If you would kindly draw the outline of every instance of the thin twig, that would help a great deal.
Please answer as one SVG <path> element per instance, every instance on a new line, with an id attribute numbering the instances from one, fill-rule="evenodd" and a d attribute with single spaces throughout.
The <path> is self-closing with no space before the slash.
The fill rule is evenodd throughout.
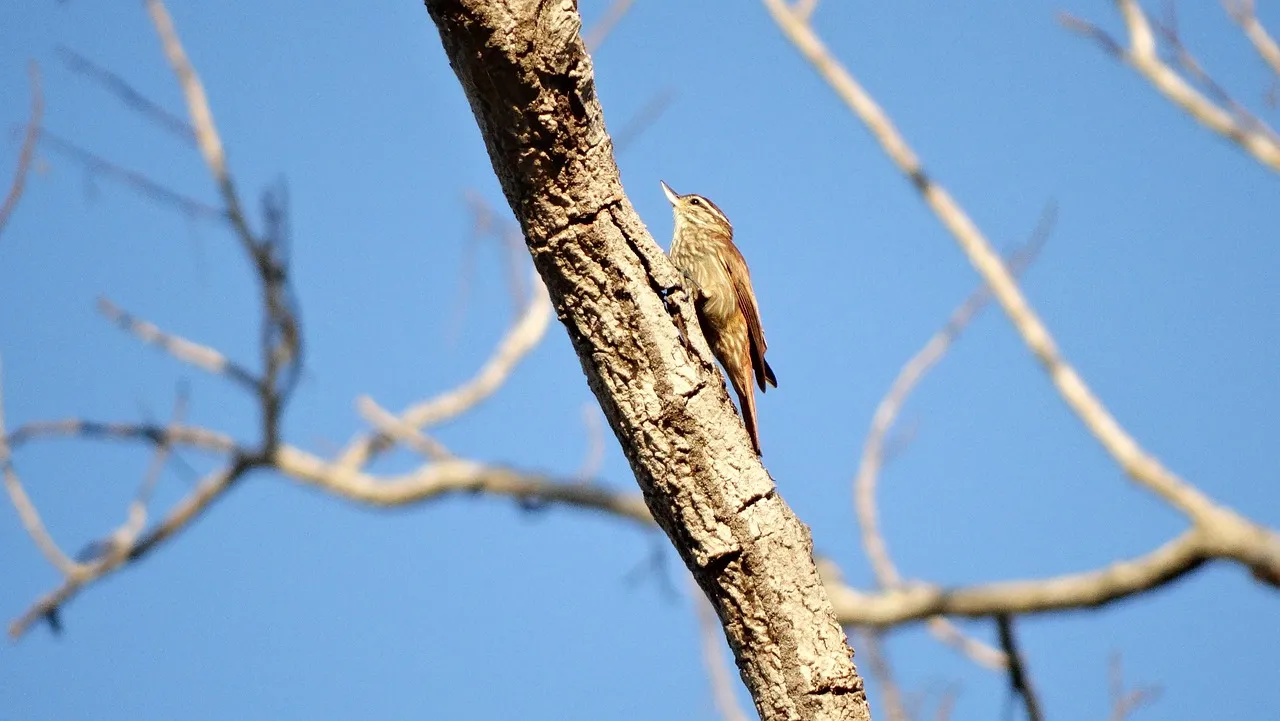
<path id="1" fill-rule="evenodd" d="M 654 93 L 636 113 L 621 126 L 620 130 L 612 135 L 612 140 L 615 152 L 620 153 L 628 148 L 646 131 L 654 125 L 675 99 L 675 90 L 669 86 Z"/>
<path id="2" fill-rule="evenodd" d="M 206 476 L 187 497 L 177 504 L 163 520 L 135 542 L 121 548 L 76 575 L 67 577 L 60 586 L 39 599 L 9 626 L 10 637 L 16 639 L 23 635 L 36 621 L 53 616 L 85 587 L 111 573 L 121 566 L 136 562 L 157 546 L 186 528 L 239 480 L 251 466 L 243 458 L 229 466 Z"/>
<path id="3" fill-rule="evenodd" d="M 154 424 L 142 424 L 94 421 L 74 418 L 61 420 L 32 422 L 20 426 L 7 436 L 6 442 L 13 448 L 38 438 L 55 437 L 74 437 L 101 440 L 142 440 L 157 446 L 163 445 L 188 447 L 220 455 L 241 452 L 235 441 L 229 436 L 206 428 L 176 424 L 167 427 Z"/>
<path id="4" fill-rule="evenodd" d="M 169 132 L 188 142 L 195 143 L 195 132 L 189 124 L 140 92 L 116 73 L 100 66 L 76 52 L 64 46 L 60 46 L 56 49 L 66 65 L 71 71 L 84 76 L 97 83 L 124 103 Z"/>
<path id="5" fill-rule="evenodd" d="M 452 453 L 440 442 L 416 428 L 406 423 L 399 417 L 384 409 L 368 396 L 363 396 L 357 399 L 357 409 L 361 416 L 375 427 L 377 431 L 431 460 L 445 460 L 453 457 Z"/>
<path id="6" fill-rule="evenodd" d="M 31 98 L 29 118 L 25 126 L 24 137 L 19 153 L 15 172 L 8 191 L 0 208 L 0 235 L 2 235 L 5 227 L 24 192 L 27 178 L 34 159 L 36 147 L 41 134 L 44 105 L 39 66 L 32 60 L 27 67 L 31 84 Z"/>
<path id="7" fill-rule="evenodd" d="M 853 483 L 856 510 L 864 548 L 871 562 L 879 584 L 884 587 L 900 585 L 901 577 L 892 561 L 879 525 L 876 499 L 876 486 L 883 463 L 885 442 L 908 398 L 924 377 L 943 357 L 972 321 L 992 299 L 989 289 L 984 285 L 974 291 L 952 312 L 947 321 L 902 368 L 874 412 L 871 427 L 866 437 L 858 470 Z M 1016 276 L 1033 262 L 1047 240 L 1056 221 L 1056 207 L 1052 203 L 1046 208 L 1030 238 L 1009 257 L 1009 270 Z"/>
<path id="8" fill-rule="evenodd" d="M 1008 660 L 1008 674 L 1011 691 L 1022 699 L 1026 712 L 1028 721 L 1043 721 L 1040 704 L 1016 640 L 1013 623 L 1013 617 L 1007 614 L 996 615 L 996 623 L 1000 645 Z"/>
<path id="9" fill-rule="evenodd" d="M 425 464 L 408 474 L 379 477 L 325 460 L 295 447 L 282 445 L 277 452 L 273 465 L 280 473 L 305 485 L 317 487 L 342 498 L 379 507 L 406 506 L 445 496 L 461 494 L 481 494 L 513 498 L 526 507 L 557 504 L 600 511 L 647 526 L 653 525 L 652 517 L 639 494 L 611 489 L 601 484 L 582 484 L 574 478 L 560 478 L 457 458 Z"/>
<path id="10" fill-rule="evenodd" d="M 985 285 L 972 292 L 968 298 L 952 312 L 944 326 L 904 365 L 874 413 L 871 427 L 866 437 L 859 467 L 854 480 L 855 507 L 863 545 L 881 588 L 900 586 L 903 580 L 890 556 L 885 538 L 880 529 L 876 488 L 887 452 L 885 442 L 909 396 L 925 376 L 943 357 L 972 321 L 991 300 L 990 290 Z M 936 618 L 929 621 L 929 629 L 936 638 L 960 650 L 979 663 L 990 668 L 1003 668 L 1006 660 L 999 651 L 966 636 L 946 619 Z M 1050 202 L 1042 213 L 1036 227 L 1026 242 L 1009 256 L 1010 272 L 1018 275 L 1035 260 L 1056 223 L 1056 206 Z"/>
<path id="11" fill-rule="evenodd" d="M 64 553 L 48 532 L 36 508 L 25 491 L 18 475 L 12 464 L 10 448 L 4 419 L 3 400 L 3 384 L 0 378 L 0 469 L 3 473 L 6 490 L 27 531 L 45 558 L 67 578 L 79 577 L 86 567 L 76 562 Z"/>
<path id="12" fill-rule="evenodd" d="M 1128 31 L 1127 47 L 1116 41 L 1094 24 L 1064 13 L 1058 13 L 1059 22 L 1067 29 L 1094 40 L 1108 53 L 1130 65 L 1164 96 L 1202 125 L 1237 144 L 1260 163 L 1274 171 L 1280 172 L 1280 144 L 1275 133 L 1262 121 L 1243 123 L 1230 111 L 1221 107 L 1196 89 L 1160 59 L 1152 27 L 1137 0 L 1115 0 Z"/>
<path id="13" fill-rule="evenodd" d="M 709 679 L 713 700 L 722 721 L 747 721 L 747 716 L 738 704 L 734 691 L 735 686 L 732 678 L 727 671 L 728 666 L 722 650 L 723 633 L 714 609 L 694 579 L 690 576 L 691 597 L 697 613 L 703 660 Z"/>
<path id="14" fill-rule="evenodd" d="M 630 9 L 634 0 L 613 0 L 602 17 L 583 34 L 583 41 L 589 51 L 593 53 L 597 52 L 607 38 Z"/>
<path id="15" fill-rule="evenodd" d="M 253 234 L 249 227 L 227 165 L 225 153 L 201 80 L 188 58 L 169 14 L 162 0 L 146 0 L 147 9 L 161 41 L 167 59 L 177 78 L 185 98 L 197 145 L 218 186 L 228 218 L 243 243 L 251 253 L 256 252 Z"/>
<path id="16" fill-rule="evenodd" d="M 178 360 L 216 375 L 222 375 L 256 392 L 260 386 L 260 382 L 248 369 L 230 360 L 216 350 L 164 331 L 154 324 L 136 317 L 120 308 L 105 296 L 98 299 L 98 309 L 108 320 L 146 344 L 156 346 Z"/>
<path id="17" fill-rule="evenodd" d="M 1222 4 L 1233 20 L 1240 26 L 1259 54 L 1275 74 L 1280 75 L 1280 47 L 1266 29 L 1257 18 L 1254 6 L 1254 0 L 1223 0 Z"/>
<path id="18" fill-rule="evenodd" d="M 261 288 L 264 314 L 260 346 L 263 368 L 258 389 L 263 433 L 262 453 L 269 456 L 279 442 L 280 416 L 300 376 L 303 345 L 298 308 L 288 281 L 288 221 L 287 203 L 283 192 L 266 194 L 263 199 L 265 231 L 260 239 L 250 228 L 228 166 L 224 149 L 202 82 L 188 58 L 163 0 L 146 0 L 146 5 L 169 63 L 183 92 L 197 144 L 222 198 L 225 213 L 246 253 L 253 262 Z"/>
<path id="19" fill-rule="evenodd" d="M 1112 704 L 1109 717 L 1109 721 L 1125 721 L 1135 711 L 1142 706 L 1154 703 L 1159 697 L 1162 691 L 1159 686 L 1149 685 L 1126 689 L 1123 677 L 1122 659 L 1119 653 L 1113 653 L 1110 659 L 1109 666 L 1109 685 Z"/>
<path id="20" fill-rule="evenodd" d="M 1280 139 L 1264 121 L 1255 115 L 1239 102 L 1209 74 L 1182 41 L 1178 31 L 1176 11 L 1176 5 L 1170 3 L 1167 7 L 1167 19 L 1163 22 L 1153 23 L 1153 27 L 1164 39 L 1170 49 L 1174 61 L 1188 76 L 1205 90 L 1212 99 L 1224 106 L 1236 119 L 1239 124 L 1253 131 L 1270 136 L 1273 142 L 1280 143 Z"/>
<path id="21" fill-rule="evenodd" d="M 530 299 L 525 310 L 509 330 L 484 366 L 471 379 L 449 391 L 410 407 L 398 417 L 408 428 L 420 429 L 446 421 L 474 407 L 499 389 L 517 365 L 544 337 L 551 315 L 551 303 L 540 277 L 534 272 Z M 351 441 L 339 457 L 338 464 L 351 469 L 358 469 L 392 446 L 394 439 L 383 433 L 360 435 Z"/>
<path id="22" fill-rule="evenodd" d="M 99 174 L 116 179 L 158 202 L 175 207 L 189 217 L 227 221 L 225 212 L 202 201 L 169 188 L 137 172 L 124 167 L 93 153 L 58 135 L 46 130 L 42 135 L 42 145 L 69 157 L 82 165 L 91 173 Z"/>
<path id="23" fill-rule="evenodd" d="M 880 692 L 878 704 L 888 721 L 909 721 L 912 717 L 906 710 L 901 691 L 890 663 L 882 647 L 883 633 L 878 629 L 864 627 L 853 630 L 858 657 L 866 661 L 867 669 L 874 680 Z"/>

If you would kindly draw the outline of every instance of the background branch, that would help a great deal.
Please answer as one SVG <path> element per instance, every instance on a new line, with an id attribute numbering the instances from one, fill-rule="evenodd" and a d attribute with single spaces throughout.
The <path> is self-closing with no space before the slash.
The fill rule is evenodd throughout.
<path id="1" fill-rule="evenodd" d="M 1116 41 L 1096 25 L 1064 13 L 1059 14 L 1059 21 L 1068 29 L 1095 40 L 1103 49 L 1131 66 L 1159 92 L 1194 119 L 1214 132 L 1234 142 L 1270 170 L 1280 172 L 1280 142 L 1272 130 L 1256 118 L 1244 121 L 1228 110 L 1223 108 L 1198 91 L 1160 58 L 1152 26 L 1137 0 L 1115 0 L 1128 31 L 1128 46 Z"/>
<path id="2" fill-rule="evenodd" d="M 39 66 L 32 60 L 27 67 L 31 86 L 31 96 L 29 117 L 24 130 L 22 143 L 13 177 L 4 199 L 0 206 L 0 234 L 1 236 L 26 187 L 26 180 L 34 159 L 36 146 L 40 136 L 44 105 Z"/>

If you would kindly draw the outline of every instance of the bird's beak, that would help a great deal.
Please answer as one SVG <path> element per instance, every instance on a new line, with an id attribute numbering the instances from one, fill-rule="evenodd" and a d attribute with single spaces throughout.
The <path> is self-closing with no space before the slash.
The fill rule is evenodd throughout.
<path id="1" fill-rule="evenodd" d="M 673 206 L 677 204 L 679 198 L 678 194 L 663 181 L 660 181 L 663 191 L 669 201 Z"/>

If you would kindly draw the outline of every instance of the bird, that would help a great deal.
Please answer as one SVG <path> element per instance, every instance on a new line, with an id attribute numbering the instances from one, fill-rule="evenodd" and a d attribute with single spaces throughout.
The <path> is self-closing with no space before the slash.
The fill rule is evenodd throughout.
<path id="1" fill-rule="evenodd" d="M 767 349 L 757 303 L 746 261 L 734 243 L 732 225 L 726 216 L 712 201 L 698 194 L 679 195 L 664 182 L 660 181 L 664 194 L 673 207 L 674 231 L 668 257 L 690 285 L 700 326 L 716 358 L 723 368 L 736 394 L 741 415 L 756 454 L 762 455 L 757 424 L 754 385 L 758 384 L 763 394 L 769 386 L 777 387 L 776 376 L 764 357 Z"/>

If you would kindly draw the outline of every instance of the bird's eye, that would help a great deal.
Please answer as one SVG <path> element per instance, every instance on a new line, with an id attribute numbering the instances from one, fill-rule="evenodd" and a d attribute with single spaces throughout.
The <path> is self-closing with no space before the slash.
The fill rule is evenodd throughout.
<path id="1" fill-rule="evenodd" d="M 691 205 L 699 206 L 703 205 L 702 204 L 700 199 L 696 197 L 690 200 Z"/>

